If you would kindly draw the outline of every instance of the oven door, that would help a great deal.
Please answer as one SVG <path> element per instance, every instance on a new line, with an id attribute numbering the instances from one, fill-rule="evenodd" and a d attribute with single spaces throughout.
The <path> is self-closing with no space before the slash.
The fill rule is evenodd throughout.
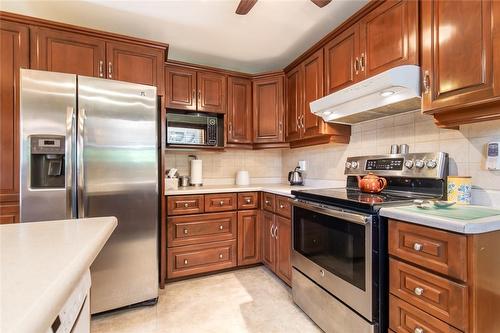
<path id="1" fill-rule="evenodd" d="M 372 216 L 354 212 L 331 208 L 312 203 L 298 200 L 293 203 L 293 248 L 292 265 L 311 279 L 371 322 L 373 321 L 372 301 Z"/>

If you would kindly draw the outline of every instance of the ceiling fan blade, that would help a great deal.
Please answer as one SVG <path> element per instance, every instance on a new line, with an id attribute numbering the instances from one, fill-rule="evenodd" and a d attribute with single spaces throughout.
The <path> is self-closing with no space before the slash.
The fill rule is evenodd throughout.
<path id="1" fill-rule="evenodd" d="M 258 0 L 241 0 L 236 10 L 236 14 L 241 15 L 245 15 L 250 11 L 257 1 Z"/>
<path id="2" fill-rule="evenodd" d="M 332 0 L 311 0 L 314 4 L 321 8 L 329 4 Z"/>

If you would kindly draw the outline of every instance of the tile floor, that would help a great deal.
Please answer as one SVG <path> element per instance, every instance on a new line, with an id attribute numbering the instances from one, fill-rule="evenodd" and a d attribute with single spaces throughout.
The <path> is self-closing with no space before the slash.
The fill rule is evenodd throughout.
<path id="1" fill-rule="evenodd" d="M 165 289 L 160 291 L 159 301 L 156 306 L 131 309 L 98 316 L 93 318 L 91 322 L 91 333 L 109 333 L 113 332 L 128 333 L 136 332 L 145 333 L 173 333 L 177 332 L 188 333 L 194 332 L 221 333 L 227 332 L 258 333 L 282 332 L 291 333 L 313 333 L 322 331 L 292 302 L 291 289 L 263 266 L 245 269 L 177 282 L 166 285 Z"/>

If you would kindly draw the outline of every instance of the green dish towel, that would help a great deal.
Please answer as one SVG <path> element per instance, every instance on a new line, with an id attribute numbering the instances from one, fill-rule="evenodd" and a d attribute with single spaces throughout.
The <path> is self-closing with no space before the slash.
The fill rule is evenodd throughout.
<path id="1" fill-rule="evenodd" d="M 500 215 L 500 210 L 496 209 L 480 207 L 476 206 L 463 206 L 456 205 L 446 208 L 439 208 L 433 207 L 425 209 L 419 208 L 415 206 L 399 207 L 398 209 L 414 213 L 432 215 L 451 219 L 468 220 L 478 219 L 488 217 Z"/>

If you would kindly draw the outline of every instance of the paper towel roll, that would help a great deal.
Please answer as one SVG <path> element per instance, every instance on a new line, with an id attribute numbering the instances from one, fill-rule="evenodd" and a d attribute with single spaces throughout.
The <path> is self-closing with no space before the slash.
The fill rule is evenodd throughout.
<path id="1" fill-rule="evenodd" d="M 198 186 L 203 184 L 202 173 L 202 160 L 196 159 L 195 160 L 191 160 L 191 166 L 190 181 L 191 185 L 198 185 Z"/>

